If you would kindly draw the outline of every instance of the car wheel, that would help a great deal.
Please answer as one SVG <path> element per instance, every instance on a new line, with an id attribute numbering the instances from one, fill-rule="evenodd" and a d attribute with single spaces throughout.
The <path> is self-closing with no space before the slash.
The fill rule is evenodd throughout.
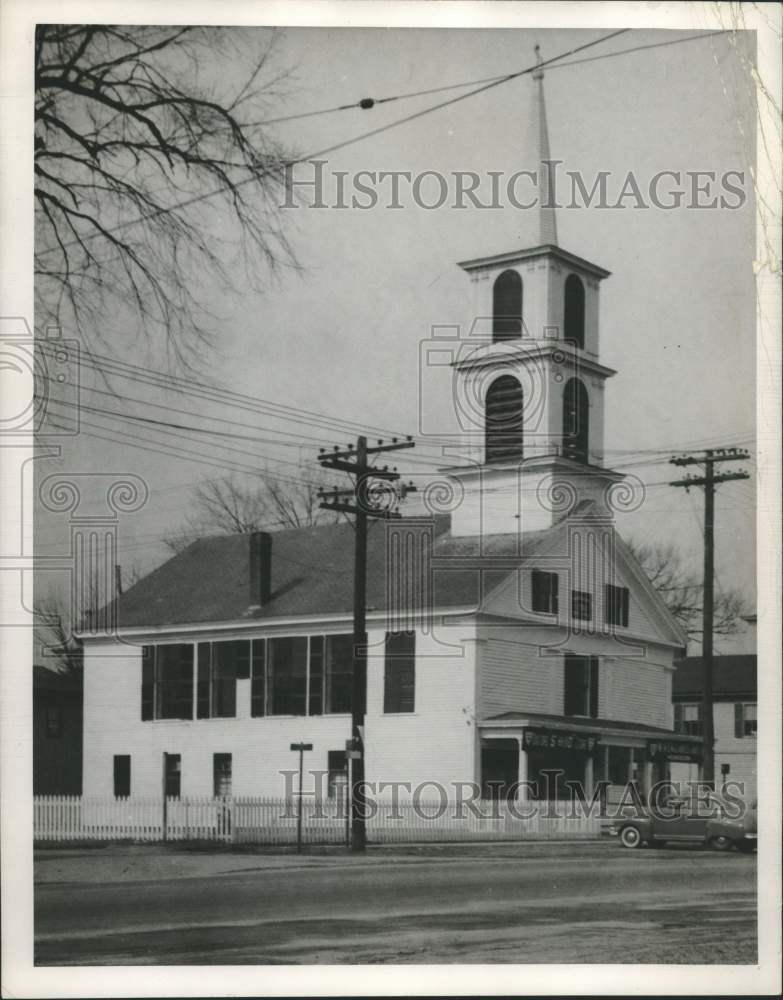
<path id="1" fill-rule="evenodd" d="M 620 832 L 619 838 L 622 845 L 626 848 L 638 848 L 641 844 L 641 836 L 638 830 L 632 826 L 624 826 Z"/>
<path id="2" fill-rule="evenodd" d="M 710 845 L 714 850 L 721 851 L 727 851 L 731 849 L 733 843 L 730 838 L 723 836 L 717 836 L 710 839 Z"/>

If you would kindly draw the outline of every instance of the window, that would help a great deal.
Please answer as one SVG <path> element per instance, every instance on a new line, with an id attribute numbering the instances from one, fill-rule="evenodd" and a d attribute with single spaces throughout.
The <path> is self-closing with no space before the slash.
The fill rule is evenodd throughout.
<path id="1" fill-rule="evenodd" d="M 531 578 L 532 590 L 532 611 L 550 614 L 558 614 L 558 574 L 533 569 Z"/>
<path id="2" fill-rule="evenodd" d="M 236 717 L 236 680 L 248 678 L 250 671 L 250 642 L 245 640 L 210 643 L 199 643 L 198 651 L 197 718 Z"/>
<path id="3" fill-rule="evenodd" d="M 115 798 L 126 798 L 130 796 L 131 788 L 131 759 L 130 755 L 115 755 L 113 758 L 113 786 Z"/>
<path id="4" fill-rule="evenodd" d="M 754 737 L 757 735 L 757 707 L 756 703 L 748 703 L 744 704 L 735 704 L 735 738 Z"/>
<path id="5" fill-rule="evenodd" d="M 231 796 L 232 788 L 232 753 L 215 753 L 213 756 L 213 794 L 215 798 L 225 798 Z"/>
<path id="6" fill-rule="evenodd" d="M 580 620 L 590 620 L 592 617 L 592 607 L 591 594 L 583 591 L 573 590 L 571 593 L 571 612 L 572 618 Z"/>
<path id="7" fill-rule="evenodd" d="M 384 713 L 406 713 L 414 711 L 415 699 L 415 633 L 411 631 L 392 633 L 386 633 L 385 673 L 384 678 Z"/>
<path id="8" fill-rule="evenodd" d="M 161 719 L 193 719 L 193 644 L 167 644 L 142 647 L 142 697 L 141 714 L 142 720 Z"/>
<path id="9" fill-rule="evenodd" d="M 489 387 L 486 398 L 485 455 L 486 462 L 520 460 L 523 453 L 523 397 L 521 385 L 514 376 L 504 375 L 496 379 Z"/>
<path id="10" fill-rule="evenodd" d="M 577 378 L 571 378 L 566 382 L 563 398 L 563 456 L 586 465 L 589 459 L 589 397 L 583 382 Z"/>
<path id="11" fill-rule="evenodd" d="M 629 620 L 629 592 L 628 588 L 606 584 L 605 589 L 605 623 L 627 627 Z"/>
<path id="12" fill-rule="evenodd" d="M 584 349 L 585 292 L 583 283 L 577 275 L 572 274 L 566 279 L 564 293 L 564 339 L 573 341 L 578 348 Z"/>
<path id="13" fill-rule="evenodd" d="M 308 639 L 301 637 L 277 637 L 269 639 L 267 643 L 267 711 L 269 715 L 305 715 L 307 696 L 307 661 Z"/>
<path id="14" fill-rule="evenodd" d="M 62 737 L 63 724 L 62 715 L 62 707 L 58 704 L 47 704 L 45 712 L 45 730 L 47 738 L 56 739 Z"/>
<path id="15" fill-rule="evenodd" d="M 614 785 L 625 785 L 629 778 L 630 748 L 617 746 L 608 746 L 608 771 L 607 780 Z"/>
<path id="16" fill-rule="evenodd" d="M 346 713 L 351 712 L 353 668 L 353 634 L 326 636 L 326 676 L 325 713 Z"/>
<path id="17" fill-rule="evenodd" d="M 181 755 L 168 753 L 164 753 L 164 773 L 165 795 L 168 798 L 179 798 L 181 793 Z"/>
<path id="18" fill-rule="evenodd" d="M 522 334 L 522 296 L 523 290 L 521 277 L 516 271 L 506 270 L 499 275 L 493 286 L 493 342 L 498 342 L 520 338 Z"/>
<path id="19" fill-rule="evenodd" d="M 345 796 L 347 789 L 348 778 L 347 759 L 347 755 L 344 750 L 328 751 L 328 798 L 341 798 Z"/>
<path id="20" fill-rule="evenodd" d="M 599 667 L 597 658 L 577 655 L 566 655 L 564 667 L 564 715 L 598 718 L 598 679 Z"/>
<path id="21" fill-rule="evenodd" d="M 678 703 L 674 705 L 674 727 L 676 732 L 697 736 L 702 736 L 701 705 L 697 703 L 689 704 Z"/>

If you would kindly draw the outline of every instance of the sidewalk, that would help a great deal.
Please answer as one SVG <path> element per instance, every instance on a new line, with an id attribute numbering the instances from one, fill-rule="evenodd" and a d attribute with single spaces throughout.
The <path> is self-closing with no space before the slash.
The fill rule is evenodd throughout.
<path id="1" fill-rule="evenodd" d="M 279 871 L 312 868 L 393 864 L 410 865 L 441 860 L 445 863 L 478 858 L 492 860 L 563 856 L 616 850 L 616 845 L 605 840 L 493 842 L 458 844 L 370 845 L 365 854 L 352 854 L 343 846 L 309 846 L 300 855 L 292 848 L 232 848 L 224 845 L 206 848 L 160 844 L 79 846 L 36 849 L 34 853 L 34 880 L 35 884 L 124 882 L 215 877 L 246 872 Z"/>

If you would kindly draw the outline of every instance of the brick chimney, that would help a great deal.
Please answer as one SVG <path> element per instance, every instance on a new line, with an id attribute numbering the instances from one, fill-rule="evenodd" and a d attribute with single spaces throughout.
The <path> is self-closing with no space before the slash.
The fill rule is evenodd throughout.
<path id="1" fill-rule="evenodd" d="M 271 594 L 271 574 L 272 536 L 266 532 L 252 532 L 249 536 L 250 554 L 249 565 L 249 602 L 251 607 L 262 607 L 269 602 Z"/>

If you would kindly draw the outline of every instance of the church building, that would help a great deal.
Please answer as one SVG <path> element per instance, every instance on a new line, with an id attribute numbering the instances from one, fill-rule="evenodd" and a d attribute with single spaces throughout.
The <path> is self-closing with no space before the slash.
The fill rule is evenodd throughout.
<path id="1" fill-rule="evenodd" d="M 381 798 L 393 782 L 416 788 L 438 782 L 454 799 L 458 786 L 474 781 L 486 797 L 552 798 L 566 795 L 562 781 L 578 780 L 589 793 L 599 779 L 618 786 L 634 780 L 642 791 L 669 774 L 673 760 L 699 763 L 699 738 L 675 730 L 672 703 L 674 660 L 682 655 L 687 640 L 617 530 L 634 494 L 622 475 L 604 465 L 604 392 L 614 372 L 600 360 L 599 294 L 609 271 L 559 246 L 555 214 L 543 191 L 531 245 L 460 263 L 475 289 L 475 316 L 488 317 L 487 326 L 452 363 L 456 400 L 468 400 L 460 461 L 444 469 L 454 501 L 448 509 L 423 509 L 420 515 L 371 523 L 368 544 L 367 621 L 366 777 Z M 351 718 L 353 529 L 348 523 L 200 539 L 116 599 L 117 635 L 84 634 L 84 795 L 204 795 L 283 796 L 286 774 L 296 767 L 292 743 L 312 744 L 305 761 L 314 795 L 335 796 L 347 778 Z M 543 176 L 550 161 L 541 69 L 532 78 L 532 115 Z"/>

